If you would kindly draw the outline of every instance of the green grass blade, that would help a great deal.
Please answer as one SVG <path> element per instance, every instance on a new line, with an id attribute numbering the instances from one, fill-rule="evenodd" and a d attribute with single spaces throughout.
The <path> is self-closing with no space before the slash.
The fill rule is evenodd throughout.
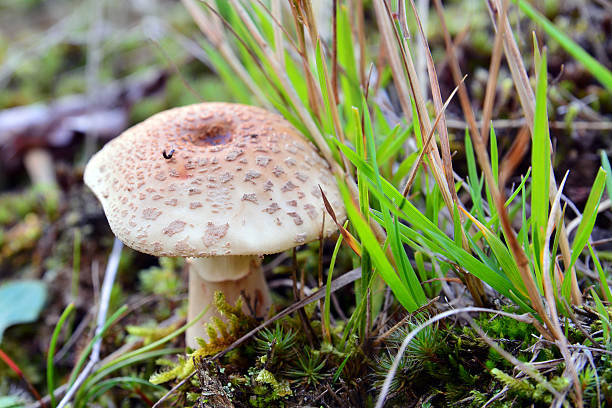
<path id="1" fill-rule="evenodd" d="M 55 351 L 58 338 L 66 320 L 74 309 L 74 304 L 70 303 L 63 312 L 58 321 L 53 332 L 49 347 L 47 358 L 47 374 L 46 372 L 48 392 L 50 396 L 51 407 L 54 408 L 57 404 L 57 402 L 54 393 L 55 388 L 54 381 L 54 363 Z"/>
<path id="2" fill-rule="evenodd" d="M 612 72 L 600 63 L 568 36 L 561 31 L 551 22 L 545 17 L 537 11 L 525 0 L 513 0 L 519 5 L 520 9 L 539 25 L 571 55 L 584 65 L 586 69 L 606 87 L 610 91 L 612 91 Z"/>
<path id="3" fill-rule="evenodd" d="M 331 307 L 331 285 L 334 269 L 336 259 L 344 236 L 340 233 L 338 238 L 333 251 L 329 266 L 327 279 L 324 306 L 323 321 L 327 335 L 331 334 L 330 305 Z M 349 222 L 345 222 L 344 227 L 345 229 Z M 328 341 L 331 339 L 327 339 Z"/>
<path id="4" fill-rule="evenodd" d="M 605 150 L 601 150 L 601 155 L 602 167 L 606 173 L 607 174 L 606 181 L 606 182 L 608 197 L 612 199 L 612 171 L 609 160 L 608 158 Z"/>
<path id="5" fill-rule="evenodd" d="M 587 243 L 589 250 L 597 271 L 600 280 L 601 286 L 601 290 L 605 300 L 608 302 L 612 301 L 612 293 L 607 282 L 607 278 L 605 273 L 600 262 L 593 249 L 590 243 Z"/>
<path id="6" fill-rule="evenodd" d="M 420 306 L 426 303 L 427 299 L 418 279 L 402 246 L 398 228 L 399 222 L 397 218 L 392 219 L 389 211 L 384 202 L 380 202 L 381 208 L 385 221 L 385 226 L 388 236 L 388 240 L 399 271 L 400 277 L 411 293 L 416 303 Z M 371 119 L 367 105 L 367 101 L 363 97 L 362 102 L 362 106 L 364 118 L 364 128 L 366 139 L 366 148 L 368 152 L 368 160 L 375 173 L 376 188 L 381 195 L 382 193 L 382 178 L 379 172 L 376 154 L 372 124 Z"/>
<path id="7" fill-rule="evenodd" d="M 158 391 L 164 392 L 168 391 L 164 387 L 154 384 L 146 380 L 136 377 L 115 377 L 102 381 L 91 388 L 90 390 L 83 399 L 83 403 L 88 404 L 92 401 L 94 401 L 101 395 L 113 388 L 118 386 L 122 386 L 134 384 L 152 388 Z"/>
<path id="8" fill-rule="evenodd" d="M 492 232 L 470 214 L 464 210 L 464 214 L 469 217 L 477 228 L 481 231 L 505 274 L 513 284 L 514 288 L 525 296 L 527 296 L 526 288 L 519 272 L 518 267 L 514 258 L 506 246 L 498 236 Z"/>
<path id="9" fill-rule="evenodd" d="M 465 150 L 468 173 L 468 184 L 470 188 L 470 194 L 477 217 L 481 222 L 486 222 L 482 201 L 482 193 L 476 166 L 475 156 L 471 139 L 468 129 L 466 127 L 465 134 Z"/>
<path id="10" fill-rule="evenodd" d="M 412 133 L 412 125 L 397 133 L 394 128 L 393 136 L 389 137 L 385 142 L 389 141 L 386 146 L 381 145 L 377 152 L 377 156 L 378 162 L 382 163 L 386 163 L 402 149 L 405 141 Z M 399 134 L 396 138 L 395 136 L 399 133 Z M 396 127 L 397 130 L 400 127 Z"/>
<path id="11" fill-rule="evenodd" d="M 109 317 L 102 328 L 99 333 L 94 336 L 88 344 L 84 351 L 81 355 L 78 361 L 73 370 L 68 383 L 71 386 L 75 381 L 91 351 L 95 342 L 104 335 L 107 329 L 124 313 L 129 309 L 125 304 Z"/>
<path id="12" fill-rule="evenodd" d="M 605 187 L 606 173 L 601 167 L 598 172 L 594 183 L 592 187 L 583 212 L 581 221 L 579 225 L 572 245 L 570 267 L 567 269 L 571 269 L 585 246 L 589 238 L 595 223 L 598 207 Z"/>
<path id="13" fill-rule="evenodd" d="M 602 321 L 602 327 L 606 344 L 609 344 L 610 340 L 610 330 L 612 329 L 612 325 L 610 321 L 610 316 L 607 310 L 594 290 L 595 289 L 591 289 L 591 293 L 596 305 L 596 308 L 598 312 L 599 316 Z"/>
<path id="14" fill-rule="evenodd" d="M 547 76 L 546 51 L 542 55 L 540 70 L 537 75 L 536 98 L 536 103 L 534 123 L 534 130 L 532 146 L 532 175 L 531 192 L 532 232 L 534 237 L 533 242 L 537 250 L 543 246 L 548 221 L 549 203 L 549 191 L 551 162 L 550 153 L 550 142 L 547 109 Z"/>
<path id="15" fill-rule="evenodd" d="M 490 155 L 491 167 L 494 180 L 496 186 L 498 185 L 499 171 L 499 160 L 497 140 L 496 134 L 492 125 L 490 128 Z M 497 217 L 497 212 L 495 203 L 493 201 L 492 196 L 490 192 L 489 185 L 485 183 L 487 198 L 490 212 L 492 217 Z"/>
<path id="16" fill-rule="evenodd" d="M 414 311 L 419 307 L 413 299 L 411 294 L 403 284 L 387 258 L 383 250 L 378 243 L 375 236 L 370 227 L 356 207 L 351 198 L 348 189 L 342 180 L 339 180 L 339 187 L 344 200 L 348 217 L 355 229 L 361 240 L 362 247 L 367 250 L 371 257 L 374 265 L 377 271 L 383 278 L 394 294 L 396 298 L 405 309 L 409 311 Z M 361 284 L 367 284 L 365 281 Z"/>

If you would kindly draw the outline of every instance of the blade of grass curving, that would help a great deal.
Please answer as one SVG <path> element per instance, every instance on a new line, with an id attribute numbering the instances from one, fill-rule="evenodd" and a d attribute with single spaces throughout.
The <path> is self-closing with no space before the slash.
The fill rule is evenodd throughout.
<path id="1" fill-rule="evenodd" d="M 351 222 L 360 238 L 362 246 L 369 252 L 376 270 L 390 287 L 396 298 L 406 310 L 411 311 L 417 310 L 419 306 L 408 290 L 404 285 L 393 268 L 379 244 L 372 230 L 353 202 L 347 187 L 342 180 L 339 185 L 342 196 L 344 200 L 347 212 L 347 216 Z"/>
<path id="2" fill-rule="evenodd" d="M 570 267 L 573 267 L 580 254 L 588 241 L 594 226 L 600 201 L 605 187 L 606 176 L 606 172 L 600 167 L 592 187 L 583 212 L 582 219 L 578 227 L 572 246 Z"/>
<path id="3" fill-rule="evenodd" d="M 85 349 L 82 353 L 78 361 L 73 370 L 68 382 L 69 386 L 73 384 L 82 368 L 92 349 L 95 342 L 105 334 L 106 330 L 128 310 L 128 306 L 124 305 L 110 316 L 100 331 L 90 341 Z"/>
<path id="4" fill-rule="evenodd" d="M 85 407 L 84 396 L 90 392 L 91 387 L 93 387 L 97 384 L 104 378 L 110 374 L 125 367 L 129 367 L 134 364 L 152 359 L 166 355 L 183 353 L 185 348 L 165 348 L 163 349 L 152 350 L 138 355 L 133 355 L 129 358 L 123 359 L 118 363 L 104 366 L 106 368 L 101 368 L 95 372 L 92 376 L 85 381 L 75 396 L 75 408 Z"/>
<path id="5" fill-rule="evenodd" d="M 578 44 L 574 41 L 534 8 L 526 0 L 513 0 L 526 15 L 544 29 L 548 35 L 555 40 L 571 55 L 584 65 L 586 69 L 610 91 L 612 91 L 612 72 L 590 55 Z"/>
<path id="6" fill-rule="evenodd" d="M 518 270 L 516 263 L 510 252 L 501 240 L 485 226 L 462 207 L 459 207 L 464 214 L 471 219 L 474 224 L 484 236 L 506 276 L 513 284 L 514 288 L 523 295 L 527 296 L 527 292 L 523 281 Z"/>
<path id="7" fill-rule="evenodd" d="M 336 142 L 337 146 L 347 157 L 357 169 L 363 171 L 366 176 L 368 181 L 374 187 L 370 191 L 380 200 L 390 200 L 400 207 L 395 209 L 390 202 L 388 208 L 393 211 L 397 211 L 398 216 L 405 220 L 409 220 L 410 224 L 416 225 L 434 241 L 439 243 L 448 251 L 447 255 L 455 262 L 480 279 L 491 285 L 494 289 L 508 297 L 515 298 L 508 290 L 512 287 L 507 279 L 505 279 L 462 249 L 456 246 L 454 242 L 450 239 L 436 226 L 407 200 L 385 179 L 381 179 L 382 187 L 384 195 L 378 195 L 377 189 L 374 181 L 375 177 L 374 171 L 369 164 L 364 162 L 356 153 L 346 146 Z M 400 231 L 406 226 L 400 225 Z"/>
<path id="8" fill-rule="evenodd" d="M 137 384 L 146 387 L 152 388 L 158 391 L 165 392 L 166 390 L 164 387 L 154 384 L 146 380 L 136 377 L 124 376 L 126 377 L 116 377 L 105 380 L 97 384 L 84 396 L 83 401 L 84 404 L 89 405 L 90 401 L 94 401 L 101 395 L 113 388 L 119 386 L 123 387 L 128 386 L 128 389 L 132 389 L 128 385 Z"/>
<path id="9" fill-rule="evenodd" d="M 56 408 L 57 402 L 54 394 L 55 388 L 54 364 L 53 360 L 55 355 L 55 351 L 58 338 L 66 320 L 74 309 L 74 303 L 70 303 L 63 312 L 58 321 L 53 332 L 48 351 L 47 358 L 47 374 L 46 372 L 48 392 L 50 396 L 51 408 Z"/>

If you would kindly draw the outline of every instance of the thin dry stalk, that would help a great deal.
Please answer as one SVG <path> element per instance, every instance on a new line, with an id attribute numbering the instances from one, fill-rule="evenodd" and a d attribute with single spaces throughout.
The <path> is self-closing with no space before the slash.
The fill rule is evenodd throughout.
<path id="1" fill-rule="evenodd" d="M 181 0 L 183 4 L 194 20 L 200 29 L 238 76 L 247 86 L 260 103 L 269 110 L 271 107 L 270 103 L 263 97 L 264 93 L 251 78 L 229 45 L 225 38 L 222 25 L 218 17 L 212 13 L 208 13 L 204 12 L 203 8 L 198 6 L 194 0 Z"/>
<path id="2" fill-rule="evenodd" d="M 415 163 L 412 167 L 407 181 L 401 194 L 405 197 L 407 196 L 416 177 L 417 171 L 421 164 L 425 153 L 427 150 L 427 148 L 433 137 L 435 128 L 441 118 L 443 113 L 446 109 L 448 105 L 458 90 L 458 85 L 453 91 L 444 104 L 441 111 L 438 113 L 431 131 L 427 138 L 425 143 Z M 461 82 L 463 82 L 467 76 L 466 74 Z"/>
<path id="3" fill-rule="evenodd" d="M 504 29 L 502 25 L 500 32 L 496 34 L 489 67 L 489 75 L 486 87 L 485 96 L 483 104 L 482 123 L 480 137 L 485 147 L 487 146 L 489 138 L 489 128 L 493 110 L 497 83 L 499 70 L 501 62 Z M 507 11 L 508 4 L 508 0 L 504 0 L 504 7 Z"/>
<path id="4" fill-rule="evenodd" d="M 299 46 L 299 53 L 302 65 L 302 69 L 305 74 L 309 101 L 308 102 L 314 116 L 321 122 L 322 109 L 321 108 L 323 104 L 321 95 L 317 89 L 316 82 L 310 72 L 310 66 L 304 31 L 304 26 L 303 22 L 304 18 L 301 12 L 293 2 L 291 2 L 291 10 L 298 38 Z"/>
<path id="5" fill-rule="evenodd" d="M 332 80 L 331 78 L 333 92 L 335 100 L 338 101 L 339 99 L 338 86 L 338 55 L 337 32 L 337 12 L 338 0 L 332 0 Z"/>

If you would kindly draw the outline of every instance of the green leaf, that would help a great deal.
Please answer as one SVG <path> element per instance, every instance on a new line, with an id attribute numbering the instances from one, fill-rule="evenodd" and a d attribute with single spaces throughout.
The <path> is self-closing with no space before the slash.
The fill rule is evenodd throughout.
<path id="1" fill-rule="evenodd" d="M 34 280 L 19 280 L 6 283 L 0 286 L 0 344 L 4 332 L 7 328 L 15 324 L 30 323 L 38 319 L 40 313 L 45 302 L 47 294 L 47 290 L 46 286 L 42 281 Z"/>

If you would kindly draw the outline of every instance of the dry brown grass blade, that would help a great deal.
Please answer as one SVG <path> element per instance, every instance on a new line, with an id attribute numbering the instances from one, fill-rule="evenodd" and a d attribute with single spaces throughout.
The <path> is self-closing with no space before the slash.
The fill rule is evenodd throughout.
<path id="1" fill-rule="evenodd" d="M 399 97 L 399 101 L 403 112 L 406 117 L 411 117 L 412 112 L 410 104 L 410 91 L 408 87 L 408 78 L 406 78 L 402 62 L 398 53 L 394 52 L 395 34 L 392 26 L 386 22 L 387 16 L 384 5 L 380 1 L 376 0 L 373 3 L 377 21 L 381 37 L 382 46 L 380 52 L 386 51 L 385 55 L 391 69 L 395 84 Z"/>
<path id="2" fill-rule="evenodd" d="M 216 15 L 205 13 L 202 7 L 199 7 L 195 0 L 181 0 L 183 4 L 194 20 L 202 32 L 225 59 L 226 61 L 238 76 L 247 86 L 252 91 L 254 96 L 261 102 L 264 107 L 271 109 L 272 107 L 268 101 L 263 97 L 264 93 L 251 78 L 247 71 L 244 68 L 224 37 L 222 24 Z"/>
<path id="3" fill-rule="evenodd" d="M 500 164 L 499 179 L 499 185 L 503 187 L 506 185 L 509 178 L 521 162 L 527 152 L 530 145 L 530 137 L 528 128 L 524 125 L 518 132 L 507 154 L 502 159 Z"/>
<path id="4" fill-rule="evenodd" d="M 495 35 L 489 69 L 489 77 L 488 77 L 483 105 L 482 124 L 480 136 L 483 142 L 485 147 L 488 145 L 490 121 L 491 121 L 492 117 L 499 70 L 501 62 L 504 30 L 505 25 L 502 25 L 498 33 Z M 508 8 L 508 0 L 504 0 L 503 8 L 506 12 Z M 499 16 L 505 15 L 505 11 Z"/>
<path id="5" fill-rule="evenodd" d="M 286 73 L 279 64 L 266 41 L 253 22 L 241 2 L 237 0 L 230 0 L 234 10 L 245 25 L 254 40 L 258 45 L 277 76 L 280 83 L 288 96 L 293 107 L 313 138 L 321 153 L 331 166 L 334 173 L 342 176 L 344 173 L 338 164 L 334 159 L 331 151 L 318 127 L 308 112 L 302 104 Z"/>
<path id="6" fill-rule="evenodd" d="M 423 144 L 425 141 L 425 135 L 429 134 L 432 128 L 426 108 L 426 101 L 419 88 L 413 61 L 407 46 L 406 39 L 401 37 L 393 22 L 394 18 L 388 4 L 382 0 L 374 0 L 374 7 L 377 21 L 392 69 L 394 82 L 398 90 L 400 103 L 406 117 L 411 117 L 410 98 L 412 96 L 415 104 L 418 118 L 422 132 Z M 451 195 L 446 183 L 437 144 L 429 144 L 430 148 L 426 151 L 430 164 L 431 172 L 438 185 L 447 208 L 452 213 L 453 205 Z"/>
<path id="7" fill-rule="evenodd" d="M 415 163 L 412 167 L 407 181 L 402 191 L 402 195 L 406 197 L 410 190 L 415 179 L 417 171 L 421 164 L 426 150 L 433 137 L 435 128 L 441 118 L 443 113 L 446 109 L 448 105 L 460 87 L 457 86 L 453 91 L 444 104 L 441 111 L 437 115 L 434 124 L 431 131 L 428 136 Z M 467 76 L 467 75 L 461 80 L 462 84 Z"/>
<path id="8" fill-rule="evenodd" d="M 319 184 L 319 189 L 321 192 L 325 207 L 327 211 L 330 215 L 334 222 L 338 227 L 345 241 L 349 246 L 355 253 L 357 255 L 361 258 L 361 250 L 359 245 L 356 240 L 353 236 L 343 225 L 338 222 L 335 212 L 328 200 L 320 185 Z"/>
<path id="9" fill-rule="evenodd" d="M 318 49 L 320 59 L 322 63 L 323 75 L 324 75 L 325 85 L 328 90 L 327 95 L 328 103 L 334 126 L 337 138 L 343 143 L 345 142 L 343 127 L 340 118 L 340 114 L 337 107 L 337 84 L 334 85 L 334 79 L 337 74 L 333 74 L 331 81 L 322 46 L 322 41 L 316 30 L 316 23 L 312 14 L 310 3 L 305 2 L 309 4 L 306 8 L 302 10 L 302 14 L 307 18 L 307 27 L 312 27 L 309 31 L 311 36 L 317 36 L 311 38 L 312 43 L 319 45 Z M 343 155 L 341 155 L 342 163 L 346 172 L 350 167 L 347 158 Z M 317 87 L 317 94 L 321 95 L 324 93 Z M 337 71 L 337 61 L 335 61 L 335 68 Z M 311 17 L 314 21 L 308 21 Z M 336 57 L 332 55 L 332 59 Z M 335 89 L 335 92 L 330 90 Z"/>
<path id="10" fill-rule="evenodd" d="M 338 86 L 338 56 L 337 23 L 337 12 L 338 0 L 332 0 L 332 80 L 331 78 L 333 92 L 335 100 L 338 101 L 339 99 Z"/>
<path id="11" fill-rule="evenodd" d="M 322 97 L 317 90 L 316 82 L 310 73 L 308 56 L 309 54 L 306 47 L 306 42 L 304 30 L 304 26 L 301 22 L 304 18 L 300 10 L 294 2 L 290 2 L 290 9 L 294 20 L 294 24 L 298 38 L 299 44 L 299 53 L 302 65 L 302 69 L 305 74 L 310 108 L 316 118 L 321 122 L 322 114 Z"/>
<path id="12" fill-rule="evenodd" d="M 551 203 L 552 207 L 546 231 L 544 246 L 541 250 L 541 258 L 544 293 L 551 319 L 557 332 L 557 344 L 566 362 L 567 368 L 572 378 L 575 391 L 576 404 L 580 407 L 583 405 L 582 398 L 582 389 L 578 377 L 576 367 L 574 366 L 568 346 L 568 341 L 564 335 L 559 320 L 556 304 L 555 289 L 552 284 L 550 270 L 551 262 L 549 249 L 550 239 L 557 224 L 555 220 L 560 219 L 561 214 L 560 205 L 561 194 L 569 173 L 569 170 L 565 175 L 560 185 L 557 193 Z"/>
<path id="13" fill-rule="evenodd" d="M 436 123 L 431 127 L 438 129 L 443 168 L 449 190 L 454 202 L 458 202 L 458 198 L 455 191 L 451 156 L 444 108 L 435 66 L 430 50 L 426 36 L 424 32 L 421 20 L 418 14 L 413 0 L 409 0 L 411 5 L 419 31 L 420 37 L 423 45 L 429 80 L 435 108 L 436 114 L 440 118 L 436 118 Z"/>

